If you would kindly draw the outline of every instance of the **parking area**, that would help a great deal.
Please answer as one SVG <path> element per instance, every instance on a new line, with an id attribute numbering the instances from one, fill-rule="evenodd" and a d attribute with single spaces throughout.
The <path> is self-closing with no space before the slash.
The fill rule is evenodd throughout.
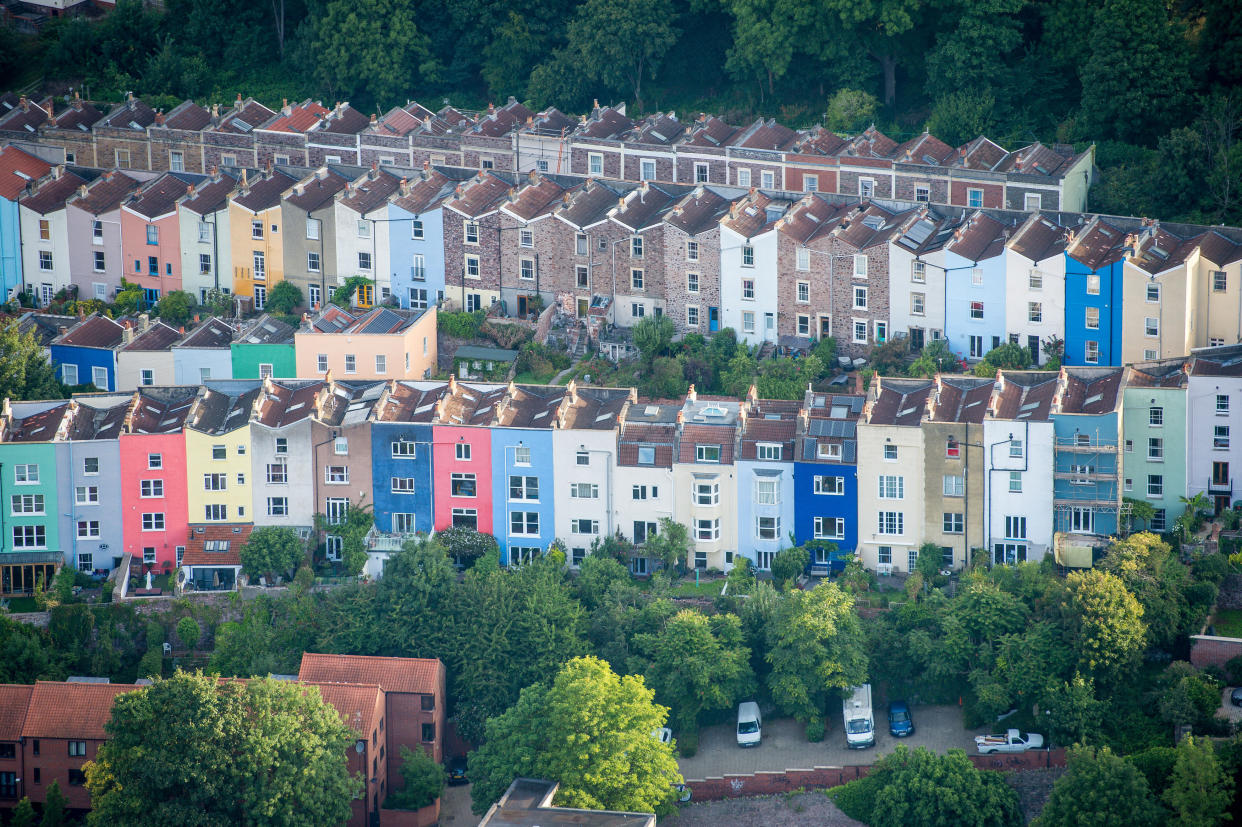
<path id="1" fill-rule="evenodd" d="M 478 824 L 480 819 L 471 812 L 471 785 L 449 786 L 444 789 L 441 798 L 441 809 L 439 823 L 442 827 L 474 827 Z"/>
<path id="2" fill-rule="evenodd" d="M 1242 707 L 1234 705 L 1231 701 L 1231 697 L 1232 693 L 1236 687 L 1225 687 L 1222 691 L 1222 698 L 1221 707 L 1218 712 L 1217 715 L 1235 723 L 1242 722 Z"/>
<path id="3" fill-rule="evenodd" d="M 678 758 L 681 771 L 686 779 L 702 779 L 730 774 L 745 774 L 763 771 L 779 772 L 788 769 L 808 769 L 818 766 L 846 766 L 872 763 L 878 756 L 891 752 L 895 745 L 923 746 L 941 754 L 954 747 L 974 752 L 974 735 L 986 733 L 986 729 L 969 730 L 963 729 L 961 710 L 956 706 L 916 706 L 911 709 L 917 731 L 911 736 L 899 739 L 889 736 L 885 707 L 876 709 L 876 746 L 865 750 L 848 750 L 845 745 L 842 723 L 838 713 L 823 741 L 813 744 L 806 740 L 803 726 L 789 718 L 765 718 L 761 746 L 743 749 L 737 745 L 734 725 L 726 724 L 705 728 L 701 731 L 699 750 L 693 758 Z"/>

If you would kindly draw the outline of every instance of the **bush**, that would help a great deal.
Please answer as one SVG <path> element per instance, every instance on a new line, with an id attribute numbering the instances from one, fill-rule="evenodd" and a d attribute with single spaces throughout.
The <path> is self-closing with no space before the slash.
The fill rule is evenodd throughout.
<path id="1" fill-rule="evenodd" d="M 114 587 L 114 581 L 108 580 L 104 582 L 102 589 L 102 602 L 107 603 L 111 603 L 113 598 Z"/>
<path id="2" fill-rule="evenodd" d="M 444 769 L 421 749 L 411 750 L 405 746 L 401 746 L 402 762 L 400 772 L 404 785 L 402 789 L 393 791 L 385 802 L 385 808 L 413 810 L 432 804 L 441 794 L 446 781 Z"/>
<path id="3" fill-rule="evenodd" d="M 1146 778 L 1151 789 L 1156 790 L 1164 790 L 1168 785 L 1176 759 L 1177 753 L 1175 748 L 1159 746 L 1150 748 L 1126 757 Z"/>
<path id="4" fill-rule="evenodd" d="M 1242 685 L 1242 655 L 1238 655 L 1228 660 L 1225 664 L 1225 669 L 1230 685 L 1235 686 Z"/>
<path id="5" fill-rule="evenodd" d="M 805 733 L 808 741 L 815 743 L 823 741 L 826 734 L 826 723 L 824 717 L 816 716 L 809 720 L 805 727 Z"/>
<path id="6" fill-rule="evenodd" d="M 446 312 L 439 313 L 437 317 L 437 326 L 439 332 L 451 337 L 463 339 L 473 339 L 478 337 L 482 325 L 486 317 L 486 311 L 478 310 L 471 313 L 461 312 L 452 313 Z"/>
<path id="7" fill-rule="evenodd" d="M 678 734 L 676 740 L 680 755 L 685 758 L 696 756 L 700 738 L 698 730 L 688 730 Z"/>
<path id="8" fill-rule="evenodd" d="M 790 587 L 803 572 L 810 559 L 809 551 L 804 547 L 799 546 L 783 549 L 774 556 L 771 565 L 772 576 L 778 589 L 784 589 Z"/>
<path id="9" fill-rule="evenodd" d="M 185 649 L 193 649 L 197 644 L 201 635 L 201 630 L 196 620 L 191 617 L 187 616 L 179 620 L 176 627 L 177 636 Z"/>
<path id="10" fill-rule="evenodd" d="M 530 329 L 518 324 L 499 324 L 488 320 L 479 330 L 479 334 L 495 343 L 499 347 L 507 349 L 516 349 L 533 338 L 533 333 Z"/>

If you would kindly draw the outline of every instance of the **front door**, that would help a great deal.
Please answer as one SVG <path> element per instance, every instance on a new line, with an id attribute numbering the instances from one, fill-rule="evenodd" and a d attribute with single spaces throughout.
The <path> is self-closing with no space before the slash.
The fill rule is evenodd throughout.
<path id="1" fill-rule="evenodd" d="M 924 346 L 924 328 L 909 328 L 909 338 L 911 350 L 921 350 Z"/>
<path id="2" fill-rule="evenodd" d="M 577 314 L 579 318 L 584 318 L 587 316 L 589 308 L 589 300 L 586 298 L 577 298 Z"/>
<path id="3" fill-rule="evenodd" d="M 1037 367 L 1040 363 L 1041 351 L 1039 336 L 1028 336 L 1028 342 L 1027 346 L 1030 352 L 1033 364 Z"/>
<path id="4" fill-rule="evenodd" d="M 709 332 L 715 332 L 719 330 L 719 308 L 709 306 L 708 310 L 709 322 Z"/>
<path id="5" fill-rule="evenodd" d="M 527 315 L 528 309 L 528 297 L 524 295 L 519 295 L 517 298 L 517 312 L 519 316 L 523 316 Z"/>
<path id="6" fill-rule="evenodd" d="M 831 319 L 828 317 L 820 317 L 819 321 L 820 331 L 820 339 L 828 338 L 831 337 Z"/>

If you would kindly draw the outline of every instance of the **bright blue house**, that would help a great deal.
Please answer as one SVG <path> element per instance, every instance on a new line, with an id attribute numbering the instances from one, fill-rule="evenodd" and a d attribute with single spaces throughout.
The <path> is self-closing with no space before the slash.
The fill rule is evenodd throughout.
<path id="1" fill-rule="evenodd" d="M 512 565 L 527 561 L 545 552 L 555 538 L 555 506 L 559 500 L 563 508 L 572 508 L 574 499 L 586 491 L 556 491 L 552 428 L 566 390 L 560 386 L 523 386 L 516 387 L 497 408 L 491 429 L 493 497 L 493 533 L 500 546 L 502 565 Z M 609 482 L 602 480 L 600 488 Z"/>
<path id="2" fill-rule="evenodd" d="M 1120 364 L 1122 333 L 1123 260 L 1127 249 L 1127 236 L 1125 232 L 1097 217 L 1077 234 L 1066 250 L 1065 303 L 1065 349 L 1063 363 L 1069 365 L 1113 365 Z"/>
<path id="3" fill-rule="evenodd" d="M 442 203 L 453 195 L 458 181 L 435 169 L 428 169 L 418 178 L 403 187 L 401 194 L 389 201 L 387 219 L 389 229 L 392 293 L 404 309 L 422 309 L 434 305 L 443 294 L 445 286 L 445 271 Z"/>
<path id="4" fill-rule="evenodd" d="M 376 527 L 381 532 L 396 534 L 430 533 L 433 529 L 432 426 L 424 423 L 376 421 L 372 423 L 372 465 L 374 512 Z"/>
<path id="5" fill-rule="evenodd" d="M 20 290 L 23 279 L 19 199 L 25 194 L 29 184 L 47 175 L 52 167 L 45 161 L 14 146 L 6 146 L 0 152 L 0 287 L 3 291 L 0 300 L 6 300 L 15 290 Z"/>
<path id="6" fill-rule="evenodd" d="M 796 515 L 794 530 L 796 542 L 800 545 L 810 542 L 830 542 L 836 544 L 840 553 L 834 559 L 841 561 L 854 553 L 858 536 L 856 453 L 856 423 L 862 411 L 865 397 L 856 395 L 837 395 L 822 393 L 807 393 L 804 406 L 808 414 L 800 423 L 797 437 L 794 476 Z M 831 563 L 829 555 L 818 551 L 810 563 L 819 570 Z"/>
<path id="7" fill-rule="evenodd" d="M 1053 494 L 1055 531 L 1104 537 L 1117 533 L 1122 493 L 1119 489 L 1121 387 L 1124 373 L 1123 368 L 1065 367 L 1062 371 L 1058 402 L 1051 411 L 1055 442 Z"/>
<path id="8" fill-rule="evenodd" d="M 1006 341 L 1006 273 L 1004 251 L 1006 225 L 977 211 L 968 220 L 945 248 L 945 287 L 946 291 L 945 332 L 950 348 L 961 356 L 974 360 L 979 359 Z"/>
<path id="9" fill-rule="evenodd" d="M 70 386 L 92 384 L 100 391 L 116 391 L 117 372 L 116 351 L 125 341 L 125 326 L 114 320 L 97 314 L 86 318 L 52 341 L 49 349 L 52 364 L 56 368 L 61 381 Z"/>

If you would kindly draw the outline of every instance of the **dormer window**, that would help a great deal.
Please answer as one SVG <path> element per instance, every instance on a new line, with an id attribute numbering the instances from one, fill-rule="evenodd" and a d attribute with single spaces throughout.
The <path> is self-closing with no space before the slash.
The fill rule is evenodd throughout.
<path id="1" fill-rule="evenodd" d="M 837 444 L 826 444 L 822 443 L 817 446 L 817 457 L 821 459 L 840 460 L 842 454 L 841 449 L 841 445 Z"/>
<path id="2" fill-rule="evenodd" d="M 780 443 L 758 443 L 756 447 L 757 460 L 780 461 L 782 453 Z"/>
<path id="3" fill-rule="evenodd" d="M 696 448 L 696 462 L 719 463 L 721 454 L 721 445 L 698 445 Z"/>

